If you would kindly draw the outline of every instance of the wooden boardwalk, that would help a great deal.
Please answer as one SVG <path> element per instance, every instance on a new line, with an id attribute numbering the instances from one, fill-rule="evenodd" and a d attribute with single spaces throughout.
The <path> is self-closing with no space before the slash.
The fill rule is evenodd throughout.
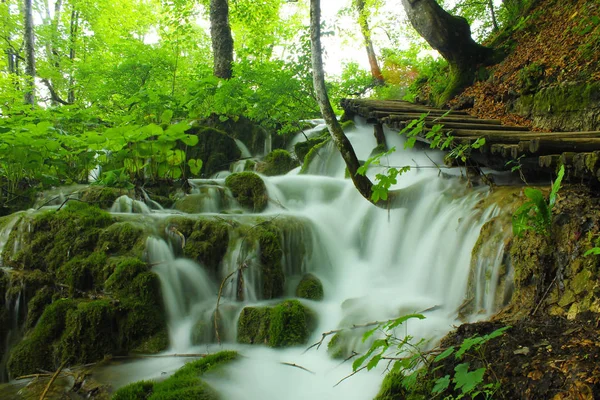
<path id="1" fill-rule="evenodd" d="M 497 170 L 510 170 L 511 166 L 506 166 L 510 160 L 519 160 L 524 172 L 535 174 L 555 171 L 557 165 L 565 165 L 573 178 L 581 178 L 596 181 L 600 180 L 600 131 L 576 132 L 534 132 L 526 128 L 502 125 L 498 120 L 479 119 L 462 111 L 451 111 L 432 108 L 403 101 L 356 99 L 345 99 L 340 102 L 348 117 L 360 116 L 375 124 L 375 137 L 381 137 L 381 128 L 384 124 L 393 129 L 401 130 L 411 121 L 420 117 L 423 113 L 427 114 L 425 127 L 429 128 L 436 124 L 443 124 L 443 131 L 451 134 L 458 143 L 472 143 L 479 138 L 485 138 L 486 143 L 478 152 L 474 150 L 472 157 L 478 164 Z M 418 140 L 429 143 L 423 134 Z"/>

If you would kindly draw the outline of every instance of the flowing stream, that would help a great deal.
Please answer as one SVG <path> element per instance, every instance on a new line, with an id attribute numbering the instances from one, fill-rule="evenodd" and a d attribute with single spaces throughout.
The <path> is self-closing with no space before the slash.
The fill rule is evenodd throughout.
<path id="1" fill-rule="evenodd" d="M 166 353 L 210 353 L 227 349 L 238 349 L 243 359 L 228 366 L 224 375 L 206 377 L 207 381 L 227 399 L 297 400 L 314 399 L 370 399 L 375 396 L 385 373 L 385 364 L 369 372 L 364 371 L 344 380 L 352 371 L 352 362 L 333 359 L 327 354 L 327 344 L 332 336 L 327 334 L 321 347 L 306 348 L 322 339 L 323 332 L 392 319 L 410 313 L 424 313 L 425 319 L 407 321 L 395 334 L 413 336 L 414 340 L 427 339 L 429 348 L 459 323 L 458 313 L 469 292 L 475 296 L 472 320 L 484 318 L 494 312 L 498 275 L 497 267 L 502 259 L 502 242 L 485 244 L 494 248 L 481 254 L 496 254 L 490 258 L 471 259 L 471 253 L 483 224 L 498 213 L 497 208 L 481 209 L 478 205 L 487 194 L 487 189 L 468 189 L 458 170 L 451 172 L 439 170 L 437 166 L 443 165 L 443 154 L 432 150 L 403 150 L 403 140 L 394 132 L 387 131 L 386 136 L 388 147 L 396 146 L 398 151 L 381 160 L 381 164 L 399 167 L 410 165 L 412 169 L 398 178 L 398 184 L 391 189 L 401 189 L 400 207 L 387 210 L 376 207 L 361 197 L 345 174 L 345 164 L 331 142 L 322 147 L 304 175 L 298 168 L 283 176 L 263 177 L 268 190 L 269 206 L 260 215 L 247 213 L 220 213 L 224 209 L 239 209 L 224 182 L 227 171 L 220 172 L 213 179 L 190 181 L 201 212 L 189 218 L 220 218 L 235 226 L 253 227 L 259 218 L 281 221 L 287 226 L 280 239 L 284 250 L 282 257 L 286 298 L 294 298 L 295 287 L 303 275 L 310 273 L 321 279 L 325 298 L 321 301 L 300 300 L 316 314 L 318 323 L 306 346 L 279 349 L 236 344 L 237 319 L 243 308 L 249 306 L 275 305 L 283 299 L 265 300 L 262 295 L 262 278 L 258 244 L 244 238 L 235 228 L 230 229 L 227 251 L 216 272 L 181 256 L 181 238 L 173 234 L 168 242 L 157 236 L 148 238 L 146 252 L 148 261 L 160 278 L 168 324 L 171 347 Z M 130 361 L 96 369 L 95 378 L 118 387 L 140 379 L 160 379 L 178 369 L 187 359 L 174 357 Z M 158 223 L 175 212 L 124 197 L 118 199 L 111 212 Z M 371 126 L 360 122 L 347 132 L 360 160 L 366 160 L 376 145 Z M 218 301 L 222 343 L 218 345 L 211 335 L 198 336 L 198 326 L 212 324 Z M 234 276 L 241 262 L 245 263 L 242 289 L 224 278 Z M 356 328 L 353 342 L 357 351 L 366 349 L 360 338 L 363 331 Z M 294 143 L 321 132 L 322 125 L 295 138 Z M 380 166 L 369 169 L 370 177 L 386 169 Z M 4 243 L 7 232 L 0 233 L 0 244 Z M 253 156 L 245 149 L 244 158 Z M 470 275 L 474 286 L 468 288 Z"/>
<path id="2" fill-rule="evenodd" d="M 319 341 L 323 332 L 394 318 L 410 313 L 423 312 L 426 318 L 422 320 L 410 320 L 397 334 L 429 339 L 429 347 L 459 323 L 458 311 L 465 299 L 471 268 L 471 253 L 483 224 L 498 212 L 495 207 L 482 211 L 476 204 L 487 195 L 486 189 L 467 189 L 464 179 L 441 173 L 435 165 L 443 165 L 442 154 L 435 151 L 402 150 L 404 141 L 395 133 L 386 131 L 388 146 L 397 146 L 397 152 L 382 160 L 382 164 L 397 166 L 411 165 L 414 169 L 399 177 L 396 187 L 403 190 L 400 208 L 386 210 L 375 207 L 359 195 L 349 179 L 344 179 L 345 165 L 331 143 L 324 146 L 308 168 L 309 173 L 301 175 L 295 170 L 284 176 L 264 177 L 271 203 L 261 217 L 294 220 L 299 227 L 285 232 L 283 262 L 286 278 L 286 297 L 294 297 L 293 286 L 302 274 L 310 272 L 323 282 L 325 296 L 323 301 L 302 301 L 318 315 L 318 325 L 306 346 L 281 349 L 236 344 L 236 321 L 243 307 L 278 303 L 261 299 L 259 266 L 256 261 L 245 269 L 243 301 L 236 301 L 236 285 L 225 285 L 219 310 L 223 334 L 221 345 L 209 344 L 193 345 L 194 328 L 199 323 L 211 324 L 219 290 L 219 281 L 235 271 L 240 260 L 255 260 L 259 248 L 231 232 L 227 253 L 220 266 L 219 279 L 211 278 L 205 269 L 191 260 L 175 257 L 173 244 L 158 238 L 149 238 L 147 245 L 148 260 L 156 265 L 153 269 L 160 277 L 168 317 L 171 346 L 170 353 L 202 353 L 237 348 L 243 356 L 242 360 L 227 367 L 227 375 L 206 378 L 226 399 L 369 399 L 375 397 L 384 374 L 384 364 L 372 371 L 360 373 L 335 385 L 352 372 L 351 363 L 333 359 L 327 354 L 326 345 L 331 336 L 325 338 L 323 346 L 306 351 L 308 346 Z M 132 362 L 100 371 L 98 378 L 109 380 L 118 386 L 138 379 L 159 378 L 181 366 L 185 360 L 175 358 Z M 502 257 L 499 249 L 497 258 L 475 260 L 476 276 L 476 313 L 471 319 L 484 318 L 492 313 L 496 274 L 492 273 Z M 194 217 L 214 216 L 223 205 L 234 202 L 223 184 L 224 172 L 217 175 L 217 179 L 191 182 L 206 212 Z M 366 159 L 376 145 L 370 125 L 361 125 L 347 131 L 360 159 Z M 252 226 L 257 216 L 252 214 L 218 214 L 221 218 Z M 355 341 L 360 350 L 360 333 Z M 368 172 L 373 175 L 384 167 Z M 295 141 L 305 140 L 301 134 Z"/>

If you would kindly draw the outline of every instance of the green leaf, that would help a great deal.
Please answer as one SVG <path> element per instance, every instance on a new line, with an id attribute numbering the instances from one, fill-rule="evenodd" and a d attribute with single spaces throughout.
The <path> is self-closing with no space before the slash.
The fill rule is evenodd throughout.
<path id="1" fill-rule="evenodd" d="M 173 115 L 173 111 L 171 110 L 166 110 L 162 113 L 161 118 L 161 123 L 165 125 L 169 125 L 172 119 Z"/>
<path id="2" fill-rule="evenodd" d="M 557 177 L 552 186 L 551 192 L 549 198 L 549 208 L 552 209 L 556 201 L 557 194 L 561 187 L 561 183 L 564 176 L 565 170 L 564 165 L 561 165 L 561 166 L 557 175 Z"/>
<path id="3" fill-rule="evenodd" d="M 600 253 L 600 247 L 594 247 L 591 249 L 587 250 L 584 254 L 585 257 L 592 255 L 599 255 Z"/>
<path id="4" fill-rule="evenodd" d="M 470 392 L 483 382 L 483 377 L 485 373 L 486 369 L 485 368 L 481 368 L 474 371 L 469 371 L 469 363 L 461 363 L 455 367 L 455 374 L 452 380 L 455 384 L 455 390 L 460 389 L 463 394 Z"/>
<path id="5" fill-rule="evenodd" d="M 188 146 L 195 146 L 199 141 L 199 140 L 198 136 L 194 135 L 185 135 L 184 137 L 180 138 L 181 141 Z"/>
<path id="6" fill-rule="evenodd" d="M 454 351 L 454 346 L 452 346 L 448 348 L 443 352 L 436 357 L 435 356 L 434 362 L 438 362 L 446 358 L 451 355 Z"/>
<path id="7" fill-rule="evenodd" d="M 203 164 L 202 160 L 198 159 L 189 159 L 187 163 L 190 169 L 191 174 L 197 176 L 202 168 Z"/>
<path id="8" fill-rule="evenodd" d="M 432 391 L 433 394 L 438 394 L 443 392 L 449 387 L 451 380 L 449 375 L 444 376 L 444 377 L 437 379 L 433 388 Z"/>

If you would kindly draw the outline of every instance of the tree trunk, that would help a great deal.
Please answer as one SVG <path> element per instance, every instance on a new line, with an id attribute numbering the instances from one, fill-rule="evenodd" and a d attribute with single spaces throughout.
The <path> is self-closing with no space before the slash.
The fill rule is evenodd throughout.
<path id="1" fill-rule="evenodd" d="M 36 74 L 35 57 L 35 43 L 32 8 L 32 0 L 24 0 L 24 35 L 26 58 L 26 74 L 28 77 L 28 82 L 25 91 L 24 100 L 26 104 L 35 105 L 35 78 Z"/>
<path id="2" fill-rule="evenodd" d="M 73 64 L 75 59 L 76 53 L 76 46 L 78 31 L 78 24 L 79 12 L 76 10 L 74 4 L 71 14 L 70 32 L 69 43 L 69 49 L 70 71 L 69 82 L 67 98 L 67 102 L 71 104 L 75 103 L 74 76 L 74 71 Z"/>
<path id="3" fill-rule="evenodd" d="M 344 133 L 335 115 L 330 103 L 325 84 L 320 35 L 320 0 L 311 0 L 310 6 L 311 22 L 311 57 L 313 72 L 313 82 L 316 96 L 320 109 L 333 141 L 340 152 L 347 166 L 350 175 L 355 186 L 362 196 L 371 201 L 372 183 L 366 176 L 358 175 L 357 171 L 360 165 L 354 150 L 350 142 Z"/>
<path id="4" fill-rule="evenodd" d="M 492 49 L 479 45 L 472 39 L 470 27 L 467 21 L 463 18 L 451 15 L 441 8 L 435 0 L 402 0 L 407 15 L 412 25 L 425 40 L 447 60 L 450 70 L 449 84 L 444 92 L 436 102 L 438 106 L 443 105 L 462 90 L 466 86 L 472 83 L 478 65 L 489 61 L 495 53 Z"/>
<path id="5" fill-rule="evenodd" d="M 210 0 L 210 26 L 211 36 L 214 59 L 214 65 L 213 74 L 217 77 L 227 79 L 232 78 L 233 50 L 233 40 L 228 18 L 228 0 Z"/>
<path id="6" fill-rule="evenodd" d="M 497 20 L 495 11 L 494 6 L 493 0 L 488 0 L 488 6 L 490 10 L 492 21 L 493 28 L 493 32 L 495 32 L 499 30 L 499 28 Z"/>
<path id="7" fill-rule="evenodd" d="M 368 13 L 365 9 L 365 0 L 355 0 L 354 4 L 358 12 L 358 20 L 364 40 L 365 47 L 366 49 L 373 78 L 377 83 L 382 84 L 384 83 L 384 79 L 376 57 L 371 38 L 371 32 L 368 23 Z"/>

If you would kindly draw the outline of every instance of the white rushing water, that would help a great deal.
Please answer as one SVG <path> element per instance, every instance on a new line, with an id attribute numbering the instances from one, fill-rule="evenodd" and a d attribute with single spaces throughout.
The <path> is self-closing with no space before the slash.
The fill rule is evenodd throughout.
<path id="1" fill-rule="evenodd" d="M 493 214 L 495 210 L 479 210 L 475 205 L 487 193 L 466 188 L 465 182 L 453 177 L 443 177 L 435 166 L 443 164 L 442 155 L 434 151 L 402 151 L 403 143 L 396 133 L 387 132 L 388 145 L 397 147 L 398 151 L 381 162 L 396 166 L 420 166 L 399 177 L 396 187 L 402 189 L 401 208 L 386 210 L 375 207 L 359 195 L 349 179 L 344 179 L 345 166 L 336 150 L 329 145 L 323 147 L 305 175 L 297 175 L 295 171 L 285 176 L 264 178 L 271 202 L 262 216 L 297 218 L 303 228 L 283 239 L 285 274 L 292 279 L 310 271 L 323 281 L 325 297 L 321 302 L 303 300 L 318 316 L 318 325 L 307 345 L 283 350 L 235 344 L 235 320 L 244 306 L 277 303 L 263 300 L 256 289 L 260 278 L 252 275 L 260 265 L 246 269 L 244 302 L 235 302 L 236 288 L 225 288 L 222 301 L 230 312 L 223 311 L 227 333 L 223 345 L 208 344 L 192 345 L 192 328 L 201 320 L 211 322 L 217 299 L 218 286 L 199 265 L 190 260 L 174 258 L 172 250 L 162 239 L 150 238 L 148 242 L 149 259 L 160 278 L 168 317 L 173 352 L 203 353 L 227 349 L 238 349 L 244 358 L 228 367 L 225 377 L 209 377 L 208 381 L 227 399 L 295 400 L 316 399 L 373 399 L 385 374 L 383 368 L 358 374 L 335 385 L 352 372 L 351 363 L 330 358 L 326 350 L 327 337 L 322 348 L 306 350 L 309 344 L 319 342 L 322 333 L 352 325 L 392 319 L 410 313 L 426 311 L 424 320 L 410 320 L 398 333 L 420 338 L 439 339 L 458 324 L 458 310 L 465 299 L 471 263 L 471 253 L 481 227 Z M 129 371 L 127 381 L 145 378 L 158 378 L 162 372 L 173 371 L 182 364 L 181 360 L 161 361 L 152 360 L 121 366 Z M 259 250 L 234 235 L 230 237 L 228 252 L 220 267 L 221 279 L 236 268 L 240 252 L 248 254 Z M 360 159 L 366 159 L 376 145 L 371 126 L 362 125 L 347 131 Z M 495 285 L 480 277 L 477 284 L 477 311 L 484 316 L 492 312 Z M 202 190 L 202 181 L 196 185 L 197 193 L 219 196 L 219 182 L 209 181 Z M 492 271 L 502 258 L 500 252 L 494 260 L 479 260 L 478 267 L 480 271 Z M 215 197 L 213 205 L 204 197 L 207 211 L 216 212 L 221 200 Z M 242 223 L 253 215 L 223 216 Z M 299 242 L 307 244 L 310 251 L 296 252 Z M 125 382 L 115 378 L 117 385 Z M 373 169 L 371 176 L 381 170 Z"/>

